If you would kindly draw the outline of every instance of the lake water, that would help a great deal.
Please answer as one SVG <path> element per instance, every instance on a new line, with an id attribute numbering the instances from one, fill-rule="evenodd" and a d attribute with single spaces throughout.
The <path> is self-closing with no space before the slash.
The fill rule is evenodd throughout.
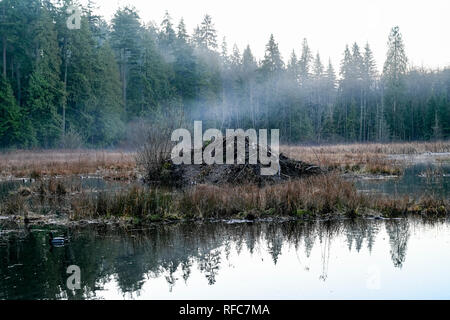
<path id="1" fill-rule="evenodd" d="M 58 248 L 51 248 L 48 243 L 48 230 L 26 230 L 0 237 L 0 299 L 311 299 L 315 298 L 334 299 L 450 299 L 450 279 L 447 275 L 450 268 L 450 224 L 447 220 L 430 222 L 414 219 L 395 219 L 391 220 L 352 220 L 304 222 L 214 223 L 190 223 L 167 225 L 145 230 L 125 231 L 96 226 L 69 230 L 71 244 Z M 71 265 L 80 266 L 82 290 L 72 291 L 66 288 L 67 268 Z"/>
<path id="2" fill-rule="evenodd" d="M 429 194 L 437 196 L 450 198 L 450 164 L 417 163 L 406 167 L 403 173 L 400 177 L 374 177 L 358 178 L 354 179 L 356 188 L 361 192 L 369 194 L 383 194 L 393 196 L 409 195 L 415 198 Z"/>
<path id="3" fill-rule="evenodd" d="M 82 190 L 86 192 L 92 191 L 92 192 L 115 191 L 122 189 L 126 185 L 125 183 L 110 181 L 106 181 L 100 177 L 84 177 L 75 176 L 71 177 L 67 177 L 54 179 L 55 182 L 59 182 L 67 188 L 72 189 L 78 190 Z M 30 179 L 16 179 L 12 180 L 0 181 L 0 201 L 2 201 L 8 197 L 10 193 L 16 191 L 22 187 L 32 187 L 34 183 L 35 185 L 41 183 Z M 44 180 L 44 185 L 50 181 L 48 180 Z"/>

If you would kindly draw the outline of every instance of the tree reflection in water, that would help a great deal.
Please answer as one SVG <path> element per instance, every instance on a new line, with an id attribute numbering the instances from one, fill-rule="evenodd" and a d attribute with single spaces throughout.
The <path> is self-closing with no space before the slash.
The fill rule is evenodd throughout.
<path id="1" fill-rule="evenodd" d="M 40 299 L 44 298 L 71 299 L 95 298 L 97 292 L 113 279 L 125 297 L 139 296 L 144 284 L 148 283 L 151 287 L 151 279 L 161 278 L 166 280 L 170 291 L 180 281 L 187 283 L 195 265 L 210 286 L 215 284 L 224 262 L 239 264 L 239 259 L 230 262 L 230 256 L 235 254 L 240 255 L 243 251 L 250 255 L 261 252 L 268 252 L 276 266 L 285 247 L 301 250 L 308 259 L 314 246 L 320 244 L 321 264 L 320 280 L 326 281 L 330 256 L 331 246 L 337 237 L 343 237 L 349 250 L 359 251 L 365 246 L 371 252 L 378 234 L 384 225 L 389 238 L 390 252 L 394 266 L 401 268 L 405 260 L 408 241 L 410 236 L 410 221 L 405 219 L 384 221 L 366 220 L 361 219 L 318 222 L 306 222 L 302 221 L 278 223 L 274 222 L 242 224 L 210 223 L 190 223 L 163 225 L 147 230 L 128 232 L 121 230 L 103 227 L 91 227 L 80 229 L 71 229 L 72 241 L 68 246 L 51 250 L 47 244 L 47 230 L 35 231 L 22 235 L 14 234 L 0 239 L 0 299 Z M 66 290 L 67 266 L 75 264 L 81 268 L 83 290 L 74 292 Z"/>
<path id="2" fill-rule="evenodd" d="M 386 227 L 386 231 L 389 236 L 390 247 L 391 247 L 390 251 L 392 259 L 394 266 L 400 268 L 402 267 L 406 257 L 407 246 L 410 235 L 409 226 L 408 220 L 402 219 L 388 220 L 385 225 Z"/>

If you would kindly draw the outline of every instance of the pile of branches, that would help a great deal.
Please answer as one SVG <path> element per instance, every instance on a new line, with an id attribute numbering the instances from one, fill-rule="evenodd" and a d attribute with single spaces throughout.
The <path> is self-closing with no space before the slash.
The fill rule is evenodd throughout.
<path id="1" fill-rule="evenodd" d="M 235 141 L 228 141 L 225 137 L 222 141 L 205 143 L 201 151 L 203 153 L 208 146 L 212 143 L 222 143 L 223 151 L 223 164 L 217 164 L 209 165 L 203 162 L 202 164 L 186 164 L 176 165 L 170 158 L 170 151 L 167 150 L 163 153 L 159 151 L 157 156 L 151 148 L 144 148 L 145 152 L 140 155 L 153 165 L 147 165 L 146 175 L 144 181 L 150 185 L 161 185 L 178 187 L 180 188 L 200 184 L 213 184 L 217 185 L 226 184 L 254 184 L 260 186 L 277 183 L 306 176 L 319 174 L 324 172 L 321 168 L 315 165 L 291 159 L 280 153 L 277 173 L 274 175 L 261 175 L 261 169 L 268 166 L 261 163 L 259 156 L 259 152 L 262 147 L 259 145 L 250 144 L 248 136 L 243 139 L 239 139 L 235 136 Z M 234 143 L 234 164 L 226 164 L 226 150 L 230 143 Z M 238 162 L 238 150 L 241 149 L 245 148 L 245 161 Z M 269 146 L 263 150 L 269 157 L 272 152 Z M 250 158 L 256 155 L 256 164 L 250 164 Z M 191 150 L 191 159 L 194 159 L 195 150 Z M 242 141 L 246 144 L 242 146 Z M 213 152 L 210 156 L 215 156 Z"/>

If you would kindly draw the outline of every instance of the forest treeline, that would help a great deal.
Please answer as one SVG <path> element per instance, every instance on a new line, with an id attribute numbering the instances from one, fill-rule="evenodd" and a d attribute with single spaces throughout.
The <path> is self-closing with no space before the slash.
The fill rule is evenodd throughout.
<path id="1" fill-rule="evenodd" d="M 346 46 L 340 67 L 336 68 L 310 48 L 305 38 L 284 62 L 273 34 L 268 40 L 263 59 L 257 60 L 248 46 L 241 52 L 237 46 L 229 48 L 225 39 L 219 39 L 211 17 L 207 14 L 193 32 L 188 32 L 184 21 L 174 22 L 167 12 L 160 24 L 142 22 L 136 9 L 129 7 L 119 8 L 109 23 L 95 14 L 95 4 L 91 1 L 82 9 L 81 28 L 74 31 L 66 26 L 73 0 L 2 0 L 0 4 L 0 45 L 1 49 L 0 104 L 0 146 L 4 148 L 55 147 L 71 147 L 75 146 L 106 147 L 117 145 L 140 119 L 146 119 L 148 125 L 165 118 L 160 115 L 182 116 L 187 123 L 193 120 L 203 120 L 206 126 L 218 128 L 278 128 L 284 143 L 362 142 L 371 141 L 444 139 L 450 137 L 450 69 L 430 70 L 409 65 L 399 27 L 393 27 L 388 37 L 388 48 L 383 70 L 378 70 L 369 44 Z"/>

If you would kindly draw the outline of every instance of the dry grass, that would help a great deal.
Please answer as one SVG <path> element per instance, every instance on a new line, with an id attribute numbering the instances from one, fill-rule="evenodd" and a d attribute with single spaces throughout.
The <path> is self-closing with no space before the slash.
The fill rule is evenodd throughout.
<path id="1" fill-rule="evenodd" d="M 350 154 L 366 153 L 377 154 L 419 154 L 429 152 L 437 153 L 450 152 L 450 141 L 440 141 L 436 142 L 418 142 L 386 143 L 377 143 L 355 144 L 342 144 L 306 147 L 308 146 L 292 147 L 301 150 L 310 150 L 305 153 L 313 152 L 316 154 L 343 154 L 341 153 Z"/>
<path id="2" fill-rule="evenodd" d="M 379 144 L 380 143 L 364 144 L 357 144 L 321 146 L 315 146 L 311 147 L 305 146 L 285 146 L 281 147 L 281 151 L 291 158 L 317 164 L 323 167 L 345 171 L 357 171 L 374 174 L 380 174 L 397 175 L 401 174 L 403 168 L 403 164 L 388 158 L 387 155 L 402 154 L 420 154 L 430 152 L 435 153 L 450 152 L 450 141 L 440 142 L 426 142 Z"/>
<path id="3" fill-rule="evenodd" d="M 107 178 L 117 180 L 127 180 L 136 178 L 136 153 L 130 152 L 94 150 L 71 151 L 67 150 L 51 151 L 44 150 L 40 151 L 17 151 L 5 153 L 0 153 L 0 178 L 23 178 L 58 175 L 63 176 L 87 174 L 99 174 Z M 378 174 L 397 174 L 401 168 L 401 165 L 386 157 L 390 154 L 419 154 L 427 152 L 450 152 L 450 141 L 444 142 L 404 143 L 380 144 L 354 144 L 306 147 L 308 146 L 281 146 L 281 151 L 293 159 L 313 163 L 329 168 L 341 169 L 345 171 L 361 171 Z"/>
<path id="4" fill-rule="evenodd" d="M 213 219 L 286 217 L 307 218 L 345 216 L 353 217 L 371 215 L 382 215 L 388 217 L 410 214 L 421 214 L 427 216 L 444 216 L 450 214 L 450 200 L 428 195 L 429 196 L 415 199 L 409 196 L 393 197 L 382 195 L 368 195 L 358 192 L 352 182 L 344 179 L 337 173 L 332 173 L 299 179 L 261 188 L 254 185 L 224 186 L 200 185 L 184 190 L 171 190 L 160 188 L 153 188 L 137 185 L 111 192 L 91 192 L 87 190 L 79 190 L 70 184 L 64 185 L 62 180 L 52 179 L 36 182 L 29 192 L 14 192 L 0 204 L 0 214 L 13 215 L 21 215 L 28 211 L 32 214 L 63 214 L 71 220 L 94 219 L 123 219 L 135 224 L 166 220 L 191 219 Z"/>
<path id="5" fill-rule="evenodd" d="M 137 179 L 136 153 L 113 151 L 19 151 L 0 154 L 0 178 L 49 176 L 50 179 L 40 180 L 33 192 L 40 201 L 31 199 L 29 210 L 33 213 L 41 212 L 45 204 L 50 210 L 69 213 L 71 219 L 122 217 L 132 218 L 139 222 L 179 218 L 212 218 L 289 216 L 302 217 L 320 215 L 344 214 L 350 216 L 356 216 L 374 212 L 389 216 L 410 213 L 419 213 L 429 215 L 445 215 L 450 213 L 450 205 L 448 199 L 429 197 L 421 199 L 411 199 L 410 197 L 392 198 L 376 195 L 364 195 L 357 192 L 353 184 L 339 176 L 339 171 L 356 171 L 377 174 L 399 174 L 403 165 L 388 159 L 387 154 L 419 154 L 427 152 L 450 152 L 450 142 L 429 143 L 375 144 L 360 145 L 356 144 L 312 147 L 300 146 L 286 146 L 281 148 L 285 154 L 295 159 L 317 164 L 325 167 L 339 169 L 335 173 L 310 177 L 261 188 L 252 185 L 226 186 L 201 185 L 182 191 L 171 191 L 155 188 L 135 187 L 111 193 L 92 194 L 70 185 L 62 185 L 50 177 L 55 176 L 62 176 L 95 174 L 112 179 Z M 17 195 L 13 195 L 0 206 L 2 213 L 13 214 L 24 210 L 22 198 Z"/>
<path id="6" fill-rule="evenodd" d="M 0 202 L 0 213 L 3 215 L 16 215 L 20 216 L 26 214 L 27 207 L 27 203 L 25 198 L 23 197 L 18 193 L 13 195 L 9 197 L 4 201 Z"/>
<path id="7" fill-rule="evenodd" d="M 184 216 L 190 214 L 201 218 L 210 217 L 219 218 L 239 215 L 244 216 L 250 214 L 256 216 L 295 216 L 307 214 L 319 215 L 337 213 L 353 214 L 358 211 L 358 207 L 364 202 L 362 196 L 358 194 L 351 183 L 342 179 L 335 174 L 315 176 L 261 188 L 251 185 L 235 186 L 215 186 L 205 185 L 196 187 L 183 194 L 181 198 L 179 208 Z"/>
<path id="8" fill-rule="evenodd" d="M 254 217 L 299 216 L 338 214 L 356 215 L 365 201 L 364 196 L 357 193 L 352 183 L 346 181 L 334 174 L 306 178 L 261 188 L 254 185 L 224 186 L 199 185 L 180 192 L 157 188 L 134 187 L 129 190 L 115 193 L 103 193 L 97 196 L 82 194 L 71 201 L 71 219 L 94 218 L 128 217 L 140 222 L 173 219 L 177 218 L 200 219 L 221 219 Z"/>
<path id="9" fill-rule="evenodd" d="M 95 195 L 82 193 L 72 199 L 70 205 L 69 216 L 71 220 L 94 218 L 126 217 L 134 219 L 136 222 L 149 221 L 158 221 L 164 218 L 166 219 L 171 216 L 174 203 L 172 194 L 164 190 L 156 189 L 151 189 L 134 186 L 128 190 L 112 193 L 102 193 Z"/>
<path id="10" fill-rule="evenodd" d="M 116 179 L 124 179 L 128 177 L 133 177 L 136 167 L 134 154 L 125 152 L 115 151 L 97 151 L 93 150 L 77 151 L 18 151 L 0 154 L 0 178 L 16 177 L 17 178 L 38 178 L 44 176 L 63 176 L 87 174 L 99 174 L 107 178 Z"/>
<path id="11" fill-rule="evenodd" d="M 429 196 L 419 199 L 414 199 L 407 196 L 395 198 L 379 195 L 367 195 L 357 192 L 353 184 L 343 179 L 336 174 L 327 174 L 283 183 L 262 188 L 253 185 L 225 186 L 199 185 L 184 191 L 171 192 L 165 189 L 136 187 L 126 191 L 110 194 L 102 194 L 97 197 L 79 197 L 72 201 L 71 219 L 94 218 L 128 218 L 135 222 L 142 223 L 154 221 L 184 219 L 218 219 L 245 218 L 249 219 L 286 216 L 304 218 L 345 216 L 352 217 L 374 215 L 382 215 L 388 217 L 410 214 L 420 214 L 428 216 L 443 216 L 450 213 L 450 202 L 445 199 Z"/>

